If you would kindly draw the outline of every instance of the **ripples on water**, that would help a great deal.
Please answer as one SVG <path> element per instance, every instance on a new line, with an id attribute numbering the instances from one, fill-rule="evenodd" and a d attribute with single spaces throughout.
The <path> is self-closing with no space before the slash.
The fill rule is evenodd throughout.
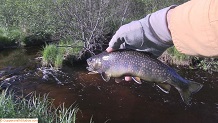
<path id="1" fill-rule="evenodd" d="M 55 99 L 55 106 L 64 103 L 68 106 L 76 102 L 81 110 L 78 114 L 77 122 L 88 123 L 93 115 L 93 120 L 97 123 L 101 123 L 105 122 L 110 123 L 214 123 L 218 122 L 218 73 L 210 73 L 199 70 L 192 70 L 184 68 L 175 68 L 180 75 L 190 80 L 201 83 L 205 86 L 200 91 L 192 96 L 192 105 L 188 106 L 183 103 L 178 91 L 173 87 L 169 94 L 165 94 L 152 84 L 150 83 L 145 83 L 141 85 L 133 82 L 129 82 L 115 83 L 113 79 L 108 82 L 104 82 L 100 75 L 89 75 L 85 65 L 75 65 L 75 67 L 66 67 L 61 70 L 57 70 L 55 71 L 50 68 L 41 67 L 35 60 L 37 56 L 35 51 L 28 52 L 22 48 L 20 50 L 0 52 L 0 78 L 2 78 L 1 82 L 5 82 L 10 83 L 13 88 L 18 91 L 22 90 L 23 92 L 27 94 L 33 91 L 43 94 L 44 93 L 49 93 L 50 97 Z M 6 74 L 12 70 L 11 75 Z"/>

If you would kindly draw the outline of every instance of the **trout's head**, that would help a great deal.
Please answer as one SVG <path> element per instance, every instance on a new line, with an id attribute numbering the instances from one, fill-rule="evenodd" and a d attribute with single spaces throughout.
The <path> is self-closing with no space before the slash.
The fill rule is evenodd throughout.
<path id="1" fill-rule="evenodd" d="M 91 57 L 88 59 L 87 58 L 87 63 L 88 65 L 87 70 L 92 71 L 88 74 L 101 73 L 107 71 L 110 67 L 109 63 L 110 65 L 109 54 L 107 52 L 103 52 L 95 56 Z"/>
<path id="2" fill-rule="evenodd" d="M 88 59 L 87 58 L 87 63 L 88 65 L 87 70 L 91 71 L 92 72 L 98 73 L 98 72 L 102 67 L 102 65 L 101 58 L 97 57 L 92 57 Z"/>

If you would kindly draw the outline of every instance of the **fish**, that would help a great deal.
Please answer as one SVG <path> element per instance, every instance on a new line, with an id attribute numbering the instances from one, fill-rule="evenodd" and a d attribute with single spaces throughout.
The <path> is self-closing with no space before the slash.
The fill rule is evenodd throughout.
<path id="1" fill-rule="evenodd" d="M 122 81 L 122 77 L 127 76 L 131 76 L 135 82 L 139 83 L 137 84 L 142 84 L 142 81 L 151 82 L 156 84 L 163 92 L 168 93 L 170 92 L 171 86 L 175 87 L 178 91 L 179 92 L 182 99 L 187 105 L 191 105 L 191 95 L 199 91 L 203 86 L 202 84 L 192 81 L 186 79 L 180 76 L 174 69 L 170 67 L 151 55 L 151 54 L 145 52 L 130 50 L 119 50 L 109 53 L 105 51 L 97 55 L 91 57 L 86 60 L 88 65 L 87 69 L 89 72 L 89 74 L 101 74 L 102 77 L 104 81 L 108 82 L 109 81 L 111 77 L 115 78 L 115 82 L 119 83 L 120 82 Z"/>

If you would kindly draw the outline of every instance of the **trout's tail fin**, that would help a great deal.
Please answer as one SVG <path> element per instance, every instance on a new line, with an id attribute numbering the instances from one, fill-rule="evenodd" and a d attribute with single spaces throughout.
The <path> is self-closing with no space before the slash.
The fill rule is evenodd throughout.
<path id="1" fill-rule="evenodd" d="M 193 94 L 199 91 L 203 86 L 202 84 L 195 82 L 189 82 L 188 84 L 188 88 L 184 89 L 180 88 L 182 89 L 178 89 L 181 96 L 184 102 L 188 105 L 190 105 L 191 98 L 191 94 Z"/>

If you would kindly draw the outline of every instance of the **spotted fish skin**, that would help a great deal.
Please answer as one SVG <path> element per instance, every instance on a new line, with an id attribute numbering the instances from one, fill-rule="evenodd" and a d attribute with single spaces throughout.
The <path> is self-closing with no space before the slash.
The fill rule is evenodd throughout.
<path id="1" fill-rule="evenodd" d="M 179 92 L 183 100 L 186 104 L 190 104 L 191 97 L 190 97 L 192 93 L 196 93 L 197 92 L 201 89 L 203 85 L 199 83 L 190 81 L 186 79 L 185 79 L 178 74 L 177 74 L 175 70 L 150 55 L 150 54 L 143 52 L 128 50 L 120 50 L 110 53 L 104 52 L 92 57 L 88 59 L 87 60 L 88 67 L 87 68 L 88 70 L 93 72 L 102 74 L 102 76 L 105 81 L 109 81 L 110 77 L 114 77 L 117 78 L 125 76 L 129 76 L 138 77 L 143 80 L 150 82 L 155 82 L 159 87 L 163 87 L 168 89 L 168 92 L 170 89 L 170 85 L 174 86 Z"/>

